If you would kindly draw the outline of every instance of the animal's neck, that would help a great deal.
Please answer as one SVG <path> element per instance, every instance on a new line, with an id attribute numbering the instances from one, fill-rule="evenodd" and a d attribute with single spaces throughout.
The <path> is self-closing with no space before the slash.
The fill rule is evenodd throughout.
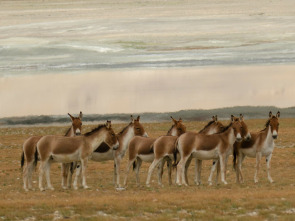
<path id="1" fill-rule="evenodd" d="M 120 146 L 118 150 L 121 152 L 121 153 L 122 158 L 125 154 L 127 150 L 128 146 L 128 145 L 130 141 L 134 136 L 134 132 L 132 127 L 129 127 L 126 131 L 125 133 L 119 135 L 118 138 L 119 142 L 119 146 Z"/>
<path id="2" fill-rule="evenodd" d="M 71 137 L 75 136 L 74 129 L 72 125 L 68 131 L 65 136 L 67 137 Z"/>
<path id="3" fill-rule="evenodd" d="M 217 133 L 217 130 L 214 128 L 209 128 L 211 129 L 207 129 L 202 132 L 203 133 L 207 135 L 209 135 Z"/>
<path id="4" fill-rule="evenodd" d="M 266 135 L 266 142 L 273 142 L 274 140 L 272 136 L 271 129 L 271 128 L 272 127 L 268 126 L 265 131 Z"/>
<path id="5" fill-rule="evenodd" d="M 177 136 L 177 131 L 175 127 L 176 126 L 172 126 L 170 130 L 167 132 L 167 136 Z"/>
<path id="6" fill-rule="evenodd" d="M 86 139 L 89 143 L 92 149 L 92 152 L 99 146 L 103 143 L 101 142 L 104 142 L 104 138 L 105 138 L 102 134 L 101 136 L 101 131 L 98 131 L 93 134 L 86 137 Z"/>

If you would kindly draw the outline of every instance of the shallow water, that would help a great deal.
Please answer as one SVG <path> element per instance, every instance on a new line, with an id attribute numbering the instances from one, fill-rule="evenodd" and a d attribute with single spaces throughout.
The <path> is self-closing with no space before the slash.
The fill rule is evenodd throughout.
<path id="1" fill-rule="evenodd" d="M 42 22 L 34 21 L 25 24 L 9 25 L 1 25 L 0 30 L 0 72 L 1 76 L 13 74 L 33 74 L 47 72 L 59 72 L 75 70 L 100 70 L 130 68 L 145 68 L 188 67 L 225 65 L 290 64 L 295 64 L 295 16 L 269 16 L 262 14 L 256 15 L 210 15 L 179 17 L 139 17 L 120 19 L 78 19 Z"/>

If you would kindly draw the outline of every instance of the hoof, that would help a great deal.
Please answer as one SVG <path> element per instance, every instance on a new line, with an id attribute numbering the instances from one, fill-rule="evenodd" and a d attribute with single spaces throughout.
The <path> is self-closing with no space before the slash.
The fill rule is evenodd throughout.
<path id="1" fill-rule="evenodd" d="M 121 187 L 117 187 L 116 190 L 118 191 L 122 191 L 127 190 L 125 188 Z"/>
<path id="2" fill-rule="evenodd" d="M 211 186 L 213 185 L 212 182 L 209 182 L 208 185 Z"/>
<path id="3" fill-rule="evenodd" d="M 83 189 L 90 189 L 89 186 L 85 185 L 84 187 L 83 185 Z"/>
<path id="4" fill-rule="evenodd" d="M 74 191 L 75 190 L 78 190 L 78 186 L 73 186 Z"/>
<path id="5" fill-rule="evenodd" d="M 45 188 L 40 188 L 40 191 L 43 192 L 45 191 Z"/>
<path id="6" fill-rule="evenodd" d="M 147 182 L 146 187 L 150 187 L 150 183 L 149 185 Z"/>

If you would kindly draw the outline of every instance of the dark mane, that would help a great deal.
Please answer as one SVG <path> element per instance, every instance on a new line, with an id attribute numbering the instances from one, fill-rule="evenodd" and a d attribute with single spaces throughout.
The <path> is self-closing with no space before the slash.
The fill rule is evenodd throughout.
<path id="1" fill-rule="evenodd" d="M 222 129 L 223 130 L 218 133 L 215 134 L 218 134 L 223 133 L 229 129 L 232 125 L 232 122 L 230 122 L 230 124 Z"/>
<path id="2" fill-rule="evenodd" d="M 197 133 L 201 133 L 206 129 L 213 123 L 216 121 L 213 120 L 211 121 L 202 129 Z"/>
<path id="3" fill-rule="evenodd" d="M 122 131 L 117 134 L 119 135 L 123 134 L 132 123 L 133 122 L 129 123 L 126 127 L 122 129 Z"/>
<path id="4" fill-rule="evenodd" d="M 260 131 L 265 131 L 268 127 L 270 124 L 270 120 L 273 118 L 275 118 L 275 116 L 273 116 L 267 120 L 265 124 L 265 128 L 262 130 Z"/>
<path id="5" fill-rule="evenodd" d="M 86 136 L 86 137 L 91 135 L 102 128 L 106 127 L 106 125 L 104 124 L 102 125 L 100 125 L 96 128 L 91 131 L 86 133 L 86 134 L 83 135 Z"/>
<path id="6" fill-rule="evenodd" d="M 167 134 L 168 136 L 174 126 L 173 124 L 169 130 L 168 130 Z"/>
<path id="7" fill-rule="evenodd" d="M 72 125 L 67 131 L 64 136 L 67 136 L 70 131 L 72 127 Z"/>

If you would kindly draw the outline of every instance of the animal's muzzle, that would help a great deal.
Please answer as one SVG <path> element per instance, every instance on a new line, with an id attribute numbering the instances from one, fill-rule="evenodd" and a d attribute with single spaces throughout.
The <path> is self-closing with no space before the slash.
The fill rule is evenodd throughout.
<path id="1" fill-rule="evenodd" d="M 277 139 L 277 135 L 273 135 L 273 137 L 272 135 L 273 139 Z"/>
<path id="2" fill-rule="evenodd" d="M 113 146 L 113 150 L 117 150 L 119 147 L 119 143 L 117 143 L 117 144 Z"/>

